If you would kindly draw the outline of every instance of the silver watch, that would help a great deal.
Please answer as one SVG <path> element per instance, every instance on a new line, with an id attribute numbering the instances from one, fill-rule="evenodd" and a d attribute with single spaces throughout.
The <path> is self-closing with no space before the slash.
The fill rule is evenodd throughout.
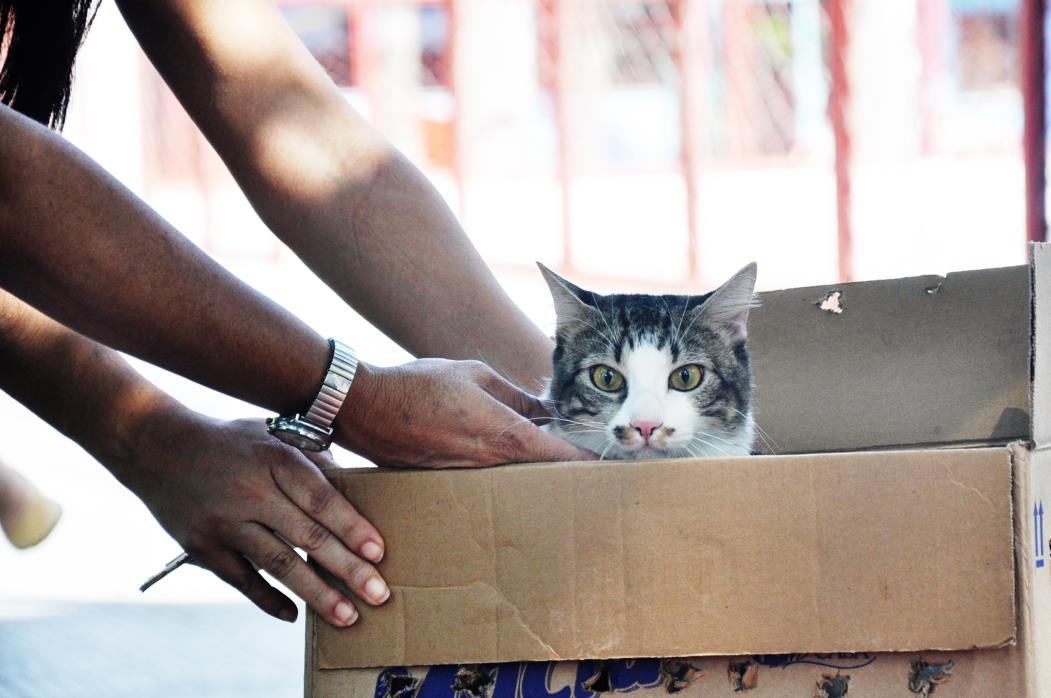
<path id="1" fill-rule="evenodd" d="M 292 416 L 280 416 L 267 419 L 267 429 L 270 434 L 289 444 L 308 451 L 324 451 L 330 446 L 333 434 L 332 423 L 341 408 L 355 376 L 358 363 L 357 356 L 351 348 L 335 339 L 328 339 L 333 354 L 318 395 L 306 413 Z"/>

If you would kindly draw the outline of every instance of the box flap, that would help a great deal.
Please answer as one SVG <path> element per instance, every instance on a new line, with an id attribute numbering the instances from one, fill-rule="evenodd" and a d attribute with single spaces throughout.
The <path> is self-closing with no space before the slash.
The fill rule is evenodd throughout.
<path id="1" fill-rule="evenodd" d="M 1024 266 L 920 277 L 778 291 L 761 294 L 761 306 L 749 319 L 750 337 L 757 387 L 756 419 L 770 440 L 756 445 L 765 452 L 796 453 L 930 445 L 997 443 L 1030 439 L 1030 270 Z M 1051 283 L 1047 273 L 1038 275 L 1044 285 Z"/>
<path id="2" fill-rule="evenodd" d="M 381 568 L 394 593 L 382 608 L 362 607 L 361 621 L 347 630 L 316 623 L 318 668 L 333 668 L 533 660 L 844 651 L 955 649 L 1004 645 L 1014 638 L 1010 450 L 997 448 L 696 460 L 546 464 L 459 471 L 350 470 L 331 473 L 334 482 L 385 535 L 389 552 Z"/>

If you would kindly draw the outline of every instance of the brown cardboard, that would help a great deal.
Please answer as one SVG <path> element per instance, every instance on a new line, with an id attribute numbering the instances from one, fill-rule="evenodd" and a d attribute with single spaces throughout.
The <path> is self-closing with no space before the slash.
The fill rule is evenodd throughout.
<path id="1" fill-rule="evenodd" d="M 694 683 L 680 691 L 686 697 L 741 695 L 731 680 L 731 668 L 751 664 L 753 685 L 745 695 L 767 698 L 834 695 L 819 688 L 847 678 L 850 696 L 917 696 L 910 686 L 927 665 L 935 665 L 928 675 L 936 680 L 937 695 L 961 698 L 986 698 L 990 696 L 1033 697 L 1051 695 L 1051 665 L 1046 638 L 1051 629 L 1046 596 L 1051 593 L 1047 567 L 1036 567 L 1036 560 L 1051 555 L 1047 549 L 1038 557 L 1033 546 L 1035 519 L 1028 515 L 1040 498 L 1048 496 L 1034 480 L 1051 466 L 1051 451 L 1031 452 L 1018 445 L 1011 447 L 1013 477 L 1016 595 L 1016 643 L 1002 648 L 881 653 L 839 651 L 820 654 L 797 652 L 764 656 L 699 657 L 688 660 L 700 670 Z M 462 666 L 321 669 L 319 635 L 327 627 L 312 614 L 307 619 L 306 696 L 358 698 L 541 698 L 595 698 L 596 691 L 588 690 L 585 677 L 592 677 L 603 665 L 596 662 L 552 662 L 485 665 L 481 667 L 493 682 L 478 694 L 454 690 L 454 675 Z M 659 663 L 652 660 L 620 660 L 605 665 L 613 678 L 612 692 L 631 692 L 641 697 L 668 695 L 668 681 L 660 676 Z M 935 621 L 946 609 L 937 609 L 923 616 Z"/>
<path id="2" fill-rule="evenodd" d="M 333 476 L 338 487 L 385 536 L 389 552 L 381 570 L 393 589 L 392 599 L 380 608 L 364 608 L 358 624 L 344 631 L 321 623 L 317 630 L 318 662 L 324 668 L 592 658 L 995 647 L 1014 640 L 1010 462 L 1008 448 L 991 448 L 720 459 L 555 464 L 454 471 L 342 471 Z"/>
<path id="3" fill-rule="evenodd" d="M 757 387 L 756 418 L 769 437 L 756 443 L 762 451 L 776 454 L 932 445 L 952 445 L 1030 440 L 1030 268 L 1021 266 L 932 276 L 776 291 L 760 294 L 761 306 L 750 315 L 749 330 Z M 819 309 L 818 302 L 838 290 L 841 314 Z"/>
<path id="4" fill-rule="evenodd" d="M 939 696 L 1051 696 L 1051 346 L 1051 246 L 1035 245 L 1028 267 L 772 292 L 750 322 L 759 391 L 759 423 L 773 439 L 772 453 L 842 451 L 834 454 L 639 463 L 554 464 L 444 473 L 343 472 L 336 481 L 387 536 L 389 553 L 381 568 L 396 590 L 390 608 L 370 609 L 349 632 L 307 618 L 306 695 L 378 698 L 595 698 L 598 668 L 612 692 L 664 695 L 670 687 L 658 660 L 614 658 L 697 655 L 682 695 L 825 696 L 849 686 L 849 695 L 925 695 L 912 681 L 927 675 Z M 479 665 L 489 684 L 473 690 L 454 676 L 465 665 Z M 842 314 L 817 307 L 830 291 L 838 291 Z M 753 685 L 733 685 L 731 668 L 744 666 Z M 556 657 L 583 661 L 513 661 Z"/>

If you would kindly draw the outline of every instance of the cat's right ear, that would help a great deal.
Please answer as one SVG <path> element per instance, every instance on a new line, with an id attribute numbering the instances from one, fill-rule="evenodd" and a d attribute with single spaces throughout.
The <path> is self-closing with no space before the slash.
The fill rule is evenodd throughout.
<path id="1" fill-rule="evenodd" d="M 699 309 L 708 323 L 717 325 L 729 334 L 732 341 L 737 342 L 744 341 L 747 335 L 746 325 L 750 309 L 759 307 L 754 292 L 757 274 L 757 266 L 755 262 L 745 266 L 728 281 L 713 292 L 709 298 Z"/>
<path id="2" fill-rule="evenodd" d="M 583 299 L 594 295 L 578 287 L 555 273 L 539 262 L 536 262 L 550 290 L 555 306 L 557 322 L 556 327 L 560 329 L 568 324 L 576 322 L 586 322 L 586 318 L 594 309 Z"/>

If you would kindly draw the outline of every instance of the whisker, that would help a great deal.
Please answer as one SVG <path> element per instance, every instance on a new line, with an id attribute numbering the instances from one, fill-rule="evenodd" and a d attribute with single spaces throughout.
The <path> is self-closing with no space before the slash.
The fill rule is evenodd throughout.
<path id="1" fill-rule="evenodd" d="M 755 420 L 748 415 L 735 408 L 731 407 L 731 409 L 739 415 L 747 419 L 751 419 L 752 424 L 756 428 L 757 432 L 773 455 L 782 449 L 780 447 L 776 442 Z"/>
<path id="2" fill-rule="evenodd" d="M 691 447 L 690 441 L 680 447 L 687 452 L 691 456 L 696 458 L 701 457 L 700 453 Z"/>
<path id="3" fill-rule="evenodd" d="M 695 434 L 693 439 L 699 441 L 703 444 L 715 450 L 720 454 L 726 457 L 730 457 L 730 454 L 716 444 L 708 441 L 699 435 Z"/>
<path id="4" fill-rule="evenodd" d="M 529 421 L 553 421 L 566 422 L 575 424 L 579 424 L 587 426 L 605 426 L 598 422 L 586 422 L 560 417 L 535 417 L 531 418 L 523 418 Z"/>
<path id="5" fill-rule="evenodd" d="M 713 438 L 718 440 L 732 447 L 737 447 L 739 444 L 722 437 L 712 431 L 706 431 L 705 436 Z"/>
<path id="6" fill-rule="evenodd" d="M 589 433 L 609 434 L 604 425 L 597 424 L 591 425 L 581 422 L 573 422 L 573 420 L 569 420 L 553 418 L 556 421 L 565 421 L 581 425 L 587 428 L 566 429 L 576 434 Z M 525 424 L 532 424 L 532 420 L 538 418 L 523 418 L 500 431 L 494 438 L 499 439 L 509 430 L 517 426 L 521 426 Z M 599 428 L 590 428 L 592 427 L 601 427 Z"/>
<path id="7" fill-rule="evenodd" d="M 607 334 L 593 324 L 581 318 L 579 321 L 597 333 L 601 338 L 605 340 L 612 355 L 615 354 L 615 344 L 610 334 Z M 602 314 L 601 309 L 598 309 L 599 313 L 611 334 L 612 330 Z"/>

